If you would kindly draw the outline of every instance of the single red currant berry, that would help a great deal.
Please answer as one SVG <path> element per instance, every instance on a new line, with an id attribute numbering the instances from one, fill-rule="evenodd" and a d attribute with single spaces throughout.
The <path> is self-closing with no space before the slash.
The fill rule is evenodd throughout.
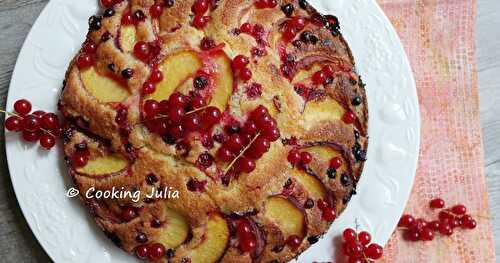
<path id="1" fill-rule="evenodd" d="M 319 199 L 317 202 L 317 205 L 320 210 L 324 210 L 324 209 L 329 207 L 329 204 L 325 201 L 323 199 Z"/>
<path id="2" fill-rule="evenodd" d="M 356 242 L 348 242 L 349 243 L 346 243 L 347 246 L 346 253 L 349 256 L 359 257 L 362 256 L 364 248 L 362 245 Z"/>
<path id="3" fill-rule="evenodd" d="M 250 238 L 246 238 L 240 239 L 240 249 L 244 252 L 251 252 L 255 250 L 256 246 L 256 242 L 253 237 L 248 237 Z"/>
<path id="4" fill-rule="evenodd" d="M 134 56 L 141 60 L 146 60 L 149 58 L 150 54 L 151 51 L 150 46 L 147 42 L 142 41 L 138 41 L 134 46 L 134 51 L 133 49 Z"/>
<path id="5" fill-rule="evenodd" d="M 341 167 L 342 163 L 342 158 L 338 157 L 335 157 L 331 159 L 329 164 L 329 168 L 335 169 L 339 169 Z"/>
<path id="6" fill-rule="evenodd" d="M 41 120 L 41 124 L 43 128 L 49 130 L 53 130 L 59 127 L 59 124 L 58 117 L 56 114 L 52 113 L 47 113 L 43 115 Z"/>
<path id="7" fill-rule="evenodd" d="M 248 120 L 244 125 L 242 128 L 242 132 L 251 136 L 255 135 L 256 134 L 258 130 L 257 126 L 254 121 Z"/>
<path id="8" fill-rule="evenodd" d="M 430 228 L 424 227 L 420 232 L 420 239 L 424 241 L 430 241 L 434 239 L 434 234 Z"/>
<path id="9" fill-rule="evenodd" d="M 22 127 L 22 123 L 20 118 L 16 116 L 11 116 L 7 118 L 5 122 L 5 128 L 10 131 L 20 131 Z"/>
<path id="10" fill-rule="evenodd" d="M 115 0 L 100 0 L 100 2 L 102 6 L 102 7 L 106 8 L 110 8 L 111 7 L 115 4 Z"/>
<path id="11" fill-rule="evenodd" d="M 233 68 L 239 70 L 244 69 L 249 63 L 249 61 L 247 57 L 243 55 L 238 55 L 233 59 L 232 64 Z"/>
<path id="12" fill-rule="evenodd" d="M 192 132 L 197 131 L 200 127 L 201 121 L 200 116 L 196 113 L 192 113 L 190 114 L 185 116 L 182 121 L 182 125 L 184 129 L 188 132 Z"/>
<path id="13" fill-rule="evenodd" d="M 443 222 L 444 221 L 453 219 L 453 215 L 451 214 L 449 213 L 451 212 L 446 211 L 442 210 L 444 211 L 440 211 L 438 215 L 439 220 Z"/>
<path id="14" fill-rule="evenodd" d="M 427 227 L 427 223 L 424 218 L 420 218 L 416 219 L 414 224 L 413 225 L 416 229 L 420 231 L 422 228 Z"/>
<path id="15" fill-rule="evenodd" d="M 476 220 L 472 219 L 470 220 L 469 220 L 465 222 L 464 221 L 464 226 L 469 229 L 475 229 L 477 227 L 477 223 Z"/>
<path id="16" fill-rule="evenodd" d="M 271 128 L 267 128 L 262 131 L 262 136 L 273 142 L 279 139 L 280 137 L 280 132 L 278 128 L 277 127 L 273 127 Z"/>
<path id="17" fill-rule="evenodd" d="M 177 125 L 175 126 L 170 128 L 169 134 L 175 139 L 179 139 L 183 137 L 184 135 L 184 129 L 181 125 Z"/>
<path id="18" fill-rule="evenodd" d="M 177 124 L 181 122 L 185 114 L 185 112 L 184 108 L 180 107 L 171 107 L 170 109 L 169 107 L 168 116 L 169 118 L 172 123 Z"/>
<path id="19" fill-rule="evenodd" d="M 40 128 L 40 120 L 37 116 L 33 115 L 28 115 L 24 117 L 22 123 L 23 130 L 31 132 L 38 131 Z"/>
<path id="20" fill-rule="evenodd" d="M 409 229 L 411 230 L 406 230 L 404 234 L 404 238 L 407 240 L 412 241 L 418 241 L 420 239 L 420 235 L 419 232 L 413 229 Z"/>
<path id="21" fill-rule="evenodd" d="M 239 78 L 244 81 L 247 81 L 251 79 L 253 74 L 252 73 L 250 69 L 246 68 L 239 70 Z"/>
<path id="22" fill-rule="evenodd" d="M 206 0 L 196 0 L 192 7 L 192 12 L 196 15 L 202 15 L 208 10 L 209 6 L 209 2 Z"/>
<path id="23" fill-rule="evenodd" d="M 86 165 L 88 161 L 88 154 L 87 154 L 83 152 L 75 152 L 71 157 L 71 162 L 74 167 L 79 168 L 77 167 L 82 167 Z"/>
<path id="24" fill-rule="evenodd" d="M 303 29 L 305 26 L 305 19 L 297 16 L 298 17 L 293 17 L 290 21 L 290 26 L 295 28 L 295 29 L 299 31 Z"/>
<path id="25" fill-rule="evenodd" d="M 439 231 L 439 230 L 441 223 L 439 221 L 435 220 L 430 222 L 429 222 L 428 226 L 431 230 L 435 231 Z"/>
<path id="26" fill-rule="evenodd" d="M 159 109 L 159 103 L 155 100 L 147 100 L 144 104 L 144 112 L 147 117 L 151 118 L 155 117 L 158 113 Z"/>
<path id="27" fill-rule="evenodd" d="M 354 123 L 354 122 L 356 118 L 355 114 L 351 111 L 348 111 L 343 115 L 342 119 L 346 124 L 350 124 Z"/>
<path id="28" fill-rule="evenodd" d="M 261 9 L 266 8 L 267 6 L 267 1 L 265 0 L 256 0 L 254 4 L 255 4 L 256 8 Z"/>
<path id="29" fill-rule="evenodd" d="M 250 225 L 246 219 L 242 219 L 238 221 L 237 228 L 237 233 L 239 237 L 251 237 L 252 235 L 252 230 Z"/>
<path id="30" fill-rule="evenodd" d="M 156 86 L 153 82 L 147 81 L 143 84 L 142 91 L 142 93 L 145 95 L 151 94 L 155 92 L 156 88 Z"/>
<path id="31" fill-rule="evenodd" d="M 298 165 L 300 163 L 301 159 L 301 155 L 298 150 L 294 149 L 292 149 L 289 153 L 287 157 L 288 161 L 294 166 Z"/>
<path id="32" fill-rule="evenodd" d="M 124 13 L 122 17 L 121 22 L 124 25 L 129 25 L 134 24 L 134 19 L 131 13 L 129 12 L 125 12 L 127 13 Z"/>
<path id="33" fill-rule="evenodd" d="M 441 223 L 439 230 L 439 231 L 442 235 L 446 235 L 449 236 L 453 234 L 453 230 L 449 224 L 445 223 Z"/>
<path id="34" fill-rule="evenodd" d="M 361 244 L 365 246 L 370 243 L 371 239 L 371 236 L 368 232 L 364 231 L 363 231 L 358 234 L 358 239 Z"/>
<path id="35" fill-rule="evenodd" d="M 304 165 L 309 164 L 312 160 L 312 155 L 308 152 L 301 152 L 300 155 L 301 159 L 301 163 Z"/>
<path id="36" fill-rule="evenodd" d="M 149 11 L 152 18 L 156 18 L 160 17 L 163 11 L 163 5 L 159 4 L 155 4 L 151 6 Z"/>
<path id="37" fill-rule="evenodd" d="M 45 112 L 41 110 L 37 110 L 37 111 L 32 112 L 32 116 L 33 115 L 40 119 L 41 121 L 41 117 L 42 119 L 43 115 L 47 114 Z"/>
<path id="38" fill-rule="evenodd" d="M 76 61 L 79 68 L 80 69 L 85 69 L 91 66 L 95 63 L 95 59 L 93 55 L 86 53 L 81 53 L 77 58 L 77 60 Z"/>
<path id="39" fill-rule="evenodd" d="M 30 131 L 24 130 L 22 133 L 22 138 L 26 141 L 31 142 L 35 142 L 39 140 L 41 134 L 39 130 L 35 131 Z"/>
<path id="40" fill-rule="evenodd" d="M 252 159 L 256 160 L 262 157 L 262 155 L 268 151 L 270 147 L 270 141 L 267 139 L 262 137 L 258 137 L 250 147 L 248 151 L 244 154 L 247 156 Z"/>
<path id="41" fill-rule="evenodd" d="M 286 240 L 286 244 L 293 250 L 297 249 L 300 245 L 302 242 L 301 238 L 299 236 L 295 235 L 290 235 Z"/>
<path id="42" fill-rule="evenodd" d="M 226 147 L 224 146 L 220 147 L 217 152 L 217 157 L 226 162 L 232 161 L 233 157 L 234 157 L 233 152 Z"/>
<path id="43" fill-rule="evenodd" d="M 242 33 L 251 34 L 253 30 L 253 26 L 249 23 L 245 23 L 240 26 L 240 30 Z"/>
<path id="44" fill-rule="evenodd" d="M 211 107 L 206 108 L 203 115 L 203 119 L 204 123 L 208 125 L 210 127 L 218 123 L 222 117 L 222 115 L 219 109 L 216 107 L 211 106 Z"/>
<path id="45" fill-rule="evenodd" d="M 322 214 L 322 219 L 329 222 L 334 221 L 336 217 L 336 213 L 334 209 L 330 207 L 327 207 L 323 209 Z"/>
<path id="46" fill-rule="evenodd" d="M 153 260 L 158 260 L 165 256 L 165 252 L 166 252 L 165 248 L 162 244 L 158 243 L 154 243 L 149 246 L 147 250 L 148 253 L 147 254 L 148 259 Z"/>
<path id="47" fill-rule="evenodd" d="M 366 257 L 370 259 L 376 260 L 382 257 L 383 253 L 383 249 L 380 245 L 376 244 L 372 243 L 374 244 L 371 244 L 366 248 L 365 253 Z"/>
<path id="48" fill-rule="evenodd" d="M 140 259 L 146 259 L 148 251 L 148 249 L 147 245 L 140 245 L 135 248 L 135 252 L 136 256 Z"/>
<path id="49" fill-rule="evenodd" d="M 432 199 L 429 204 L 431 208 L 435 209 L 439 209 L 444 207 L 445 205 L 445 203 L 443 199 L 439 198 L 434 198 L 436 199 Z"/>
<path id="50" fill-rule="evenodd" d="M 40 140 L 39 141 L 41 146 L 46 149 L 49 150 L 55 145 L 55 138 L 51 135 L 47 134 L 43 134 L 40 138 Z"/>
<path id="51" fill-rule="evenodd" d="M 449 221 L 450 227 L 453 228 L 459 227 L 461 225 L 461 221 L 457 218 L 453 218 L 453 219 Z"/>
<path id="52" fill-rule="evenodd" d="M 413 225 L 415 221 L 414 217 L 410 215 L 406 214 L 402 216 L 399 221 L 398 226 L 403 227 L 409 227 L 413 226 Z"/>
<path id="53" fill-rule="evenodd" d="M 291 27 L 286 27 L 285 31 L 283 33 L 283 37 L 285 41 L 289 41 L 295 38 L 296 34 L 297 34 L 297 30 L 295 28 Z"/>
<path id="54" fill-rule="evenodd" d="M 462 215 L 466 214 L 467 210 L 465 206 L 463 204 L 459 204 L 454 206 L 453 205 L 452 209 L 451 209 L 454 214 L 458 215 Z"/>
<path id="55" fill-rule="evenodd" d="M 343 240 L 346 242 L 355 242 L 357 235 L 355 230 L 351 228 L 348 228 L 343 231 Z"/>
<path id="56" fill-rule="evenodd" d="M 323 73 L 330 77 L 334 75 L 335 72 L 332 66 L 330 65 L 326 65 L 324 66 L 323 66 L 321 71 L 325 72 Z"/>
<path id="57" fill-rule="evenodd" d="M 178 92 L 174 92 L 169 98 L 169 103 L 171 107 L 180 107 L 184 108 L 186 107 L 188 103 L 188 99 L 185 96 Z"/>
<path id="58" fill-rule="evenodd" d="M 95 54 L 97 50 L 97 44 L 90 40 L 88 40 L 84 43 L 83 48 L 84 53 L 93 54 Z"/>
<path id="59" fill-rule="evenodd" d="M 268 8 L 272 8 L 276 7 L 278 3 L 277 2 L 276 0 L 267 0 L 266 3 L 266 4 Z"/>
<path id="60" fill-rule="evenodd" d="M 154 83 L 158 83 L 162 81 L 163 79 L 163 74 L 161 70 L 157 68 L 154 68 L 151 73 L 149 80 Z"/>
<path id="61" fill-rule="evenodd" d="M 245 173 L 250 173 L 255 169 L 256 165 L 254 161 L 244 156 L 240 158 L 239 158 L 237 162 L 236 163 L 237 170 L 242 172 Z"/>
<path id="62" fill-rule="evenodd" d="M 19 99 L 21 100 L 17 100 L 14 104 L 14 108 L 17 113 L 22 116 L 26 115 L 27 114 L 31 111 L 32 107 L 31 103 L 28 100 L 24 99 Z"/>
<path id="63" fill-rule="evenodd" d="M 124 208 L 123 208 L 120 214 L 120 215 L 122 219 L 123 220 L 127 222 L 132 220 L 133 219 L 137 217 L 137 212 L 135 208 L 131 207 L 126 207 Z"/>
<path id="64" fill-rule="evenodd" d="M 229 139 L 225 144 L 233 153 L 239 153 L 244 146 L 244 140 L 242 136 L 238 134 L 232 134 Z"/>
<path id="65" fill-rule="evenodd" d="M 200 29 L 204 28 L 209 21 L 210 21 L 210 17 L 208 16 L 204 16 L 198 15 L 193 18 L 193 22 L 192 23 L 195 28 Z"/>
<path id="66" fill-rule="evenodd" d="M 315 85 L 319 85 L 323 84 L 326 80 L 326 76 L 324 72 L 323 71 L 319 71 L 315 73 L 314 73 L 312 77 L 313 84 Z"/>

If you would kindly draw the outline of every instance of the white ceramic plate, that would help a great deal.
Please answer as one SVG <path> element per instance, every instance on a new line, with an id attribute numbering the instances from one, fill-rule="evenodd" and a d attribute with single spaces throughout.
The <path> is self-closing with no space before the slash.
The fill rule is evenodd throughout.
<path id="1" fill-rule="evenodd" d="M 324 13 L 334 14 L 339 17 L 342 31 L 352 49 L 359 72 L 366 83 L 369 108 L 369 146 L 365 168 L 357 190 L 358 194 L 354 196 L 347 209 L 337 220 L 326 236 L 299 257 L 298 262 L 329 261 L 334 259 L 334 240 L 344 228 L 354 226 L 356 220 L 362 229 L 371 232 L 375 242 L 384 245 L 390 236 L 406 204 L 415 174 L 419 150 L 420 118 L 415 84 L 407 58 L 395 31 L 387 18 L 374 0 L 315 0 L 311 3 Z M 66 171 L 60 149 L 47 152 L 35 145 L 22 142 L 16 134 L 6 132 L 6 149 L 11 177 L 18 201 L 33 232 L 50 257 L 56 262 L 135 262 L 134 258 L 121 251 L 105 238 L 78 200 L 67 198 L 65 192 L 72 186 Z M 97 11 L 97 0 L 51 0 L 35 23 L 22 48 L 13 75 L 7 100 L 8 110 L 18 98 L 28 98 L 34 103 L 34 109 L 55 110 L 66 68 L 71 58 L 75 55 L 87 32 L 87 18 Z"/>

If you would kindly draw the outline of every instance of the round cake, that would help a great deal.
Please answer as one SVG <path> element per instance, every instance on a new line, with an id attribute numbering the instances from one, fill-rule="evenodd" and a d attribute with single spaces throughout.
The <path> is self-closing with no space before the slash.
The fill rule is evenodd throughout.
<path id="1" fill-rule="evenodd" d="M 341 33 L 338 19 L 332 15 L 322 15 L 304 0 L 101 0 L 102 10 L 90 18 L 87 38 L 69 66 L 58 106 L 66 121 L 64 136 L 64 152 L 70 175 L 80 194 L 80 198 L 105 234 L 120 248 L 141 259 L 154 262 L 285 262 L 294 258 L 320 239 L 344 209 L 356 191 L 366 157 L 368 112 L 364 85 L 355 70 L 353 57 Z"/>

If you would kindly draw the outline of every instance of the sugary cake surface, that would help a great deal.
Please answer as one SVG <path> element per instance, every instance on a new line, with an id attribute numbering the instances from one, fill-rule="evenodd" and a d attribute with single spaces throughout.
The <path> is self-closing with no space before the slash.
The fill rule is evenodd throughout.
<path id="1" fill-rule="evenodd" d="M 362 171 L 367 145 L 367 106 L 364 85 L 354 69 L 354 60 L 341 34 L 338 20 L 332 15 L 322 16 L 305 1 L 241 0 L 136 0 L 124 1 L 102 0 L 103 11 L 89 19 L 89 32 L 86 41 L 68 69 L 59 108 L 66 120 L 64 151 L 71 176 L 80 193 L 80 198 L 107 236 L 118 246 L 139 258 L 155 262 L 285 262 L 294 258 L 320 239 L 351 199 Z M 120 192 L 120 197 L 99 195 L 113 190 Z M 151 191 L 162 195 L 150 197 Z"/>

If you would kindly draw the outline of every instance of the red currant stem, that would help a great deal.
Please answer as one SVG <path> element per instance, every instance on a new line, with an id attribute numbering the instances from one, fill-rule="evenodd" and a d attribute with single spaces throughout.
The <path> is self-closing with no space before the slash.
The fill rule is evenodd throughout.
<path id="1" fill-rule="evenodd" d="M 207 105 L 202 107 L 201 107 L 188 112 L 186 112 L 186 116 L 187 115 L 203 110 L 211 106 Z"/>
<path id="2" fill-rule="evenodd" d="M 43 132 L 48 134 L 54 137 L 54 138 L 58 138 L 48 130 L 45 129 L 40 127 L 40 128 Z"/>
<path id="3" fill-rule="evenodd" d="M 10 115 L 15 116 L 21 118 L 22 118 L 21 116 L 15 113 L 6 111 L 1 109 L 0 110 L 1 113 L 5 113 L 6 115 Z"/>
<path id="4" fill-rule="evenodd" d="M 260 134 L 260 132 L 255 135 L 255 136 L 245 147 L 230 163 L 225 169 L 224 171 L 224 175 L 228 172 L 240 157 L 242 157 L 245 152 L 250 148 L 253 143 L 258 137 Z"/>

